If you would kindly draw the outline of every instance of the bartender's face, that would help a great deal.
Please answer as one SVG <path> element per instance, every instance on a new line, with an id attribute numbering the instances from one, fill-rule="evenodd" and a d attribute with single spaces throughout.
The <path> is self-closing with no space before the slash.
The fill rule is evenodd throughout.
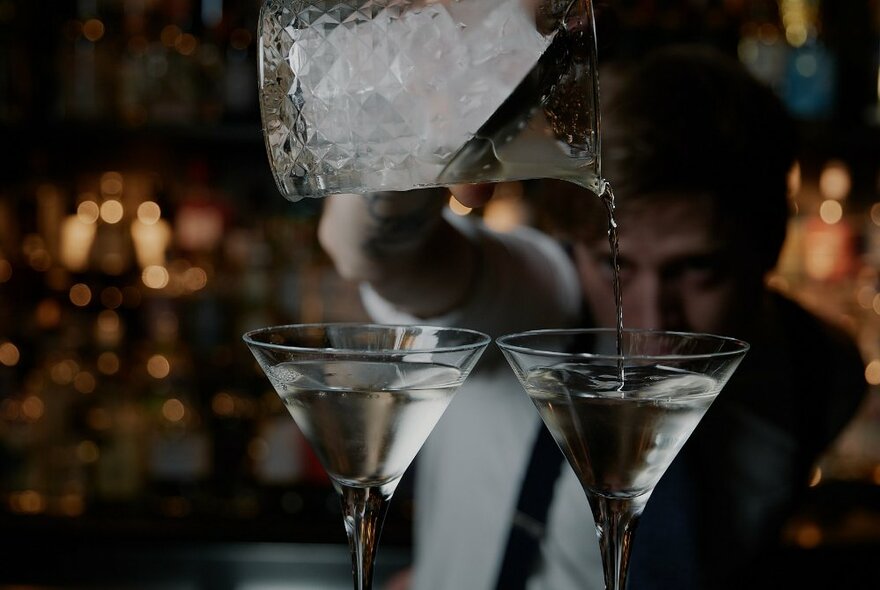
<path id="1" fill-rule="evenodd" d="M 618 208 L 616 216 L 619 228 L 621 285 L 623 294 L 623 317 L 625 327 L 634 328 L 675 330 L 726 334 L 738 332 L 746 302 L 754 303 L 754 293 L 760 289 L 761 274 L 743 270 L 745 260 L 742 250 L 748 251 L 747 244 L 730 244 L 715 225 L 710 200 L 701 197 L 681 198 L 664 197 L 641 200 L 628 208 Z M 616 320 L 615 303 L 613 298 L 610 247 L 603 235 L 600 239 L 576 243 L 574 253 L 584 294 L 599 326 L 614 327 Z"/>

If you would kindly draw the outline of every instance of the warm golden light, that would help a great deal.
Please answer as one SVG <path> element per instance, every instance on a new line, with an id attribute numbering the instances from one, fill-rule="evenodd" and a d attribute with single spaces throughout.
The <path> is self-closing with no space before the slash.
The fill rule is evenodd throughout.
<path id="1" fill-rule="evenodd" d="M 37 491 L 31 490 L 20 491 L 9 495 L 10 507 L 13 512 L 25 514 L 38 514 L 44 512 L 46 505 L 45 497 Z"/>
<path id="2" fill-rule="evenodd" d="M 93 18 L 86 21 L 83 25 L 82 32 L 86 39 L 92 42 L 95 42 L 101 39 L 104 35 L 105 31 L 105 27 L 102 21 Z"/>
<path id="3" fill-rule="evenodd" d="M 458 201 L 454 195 L 451 195 L 449 199 L 449 207 L 452 212 L 457 215 L 462 216 L 468 215 L 473 209 L 464 205 L 459 201 Z"/>
<path id="4" fill-rule="evenodd" d="M 96 380 L 93 374 L 87 371 L 80 371 L 74 378 L 73 383 L 74 387 L 79 393 L 86 394 L 93 393 L 97 386 Z"/>
<path id="5" fill-rule="evenodd" d="M 94 463 L 99 459 L 100 455 L 99 449 L 96 443 L 90 440 L 84 440 L 79 443 L 76 448 L 76 453 L 77 459 L 83 463 Z"/>
<path id="6" fill-rule="evenodd" d="M 872 221 L 875 225 L 880 226 L 880 203 L 876 203 L 871 206 L 870 212 L 870 216 Z"/>
<path id="7" fill-rule="evenodd" d="M 175 47 L 180 54 L 187 56 L 192 55 L 198 49 L 198 39 L 193 35 L 189 33 L 184 33 L 177 38 L 175 42 Z"/>
<path id="8" fill-rule="evenodd" d="M 88 200 L 80 203 L 77 208 L 77 216 L 81 222 L 88 224 L 96 223 L 100 216 L 100 206 L 94 201 Z"/>
<path id="9" fill-rule="evenodd" d="M 169 284 L 170 277 L 167 269 L 162 266 L 156 265 L 152 265 L 145 268 L 142 274 L 142 281 L 147 288 L 156 289 L 163 289 Z"/>
<path id="10" fill-rule="evenodd" d="M 98 314 L 97 323 L 98 329 L 102 332 L 107 332 L 111 333 L 119 331 L 121 326 L 119 315 L 115 311 L 109 310 L 104 310 Z"/>
<path id="11" fill-rule="evenodd" d="M 0 259 L 0 284 L 7 282 L 12 278 L 13 271 L 12 266 L 8 261 L 4 259 Z"/>
<path id="12" fill-rule="evenodd" d="M 815 9 L 811 3 L 806 0 L 783 0 L 779 3 L 780 15 L 785 31 L 786 40 L 793 47 L 800 47 L 804 45 L 814 32 L 815 13 Z"/>
<path id="13" fill-rule="evenodd" d="M 802 184 L 802 176 L 800 164 L 797 160 L 789 171 L 787 179 L 788 191 L 789 196 L 795 196 L 800 192 Z"/>
<path id="14" fill-rule="evenodd" d="M 116 287 L 107 287 L 101 291 L 101 301 L 104 306 L 110 309 L 116 309 L 122 305 L 123 299 L 122 291 Z"/>
<path id="15" fill-rule="evenodd" d="M 69 298 L 72 303 L 78 307 L 85 307 L 91 302 L 92 296 L 90 288 L 85 283 L 77 283 L 72 286 L 69 291 Z"/>
<path id="16" fill-rule="evenodd" d="M 11 342 L 6 341 L 1 343 L 0 344 L 0 363 L 8 367 L 16 366 L 20 360 L 20 352 L 17 346 Z"/>
<path id="17" fill-rule="evenodd" d="M 95 326 L 95 338 L 98 344 L 104 347 L 112 347 L 118 345 L 123 335 L 123 325 L 118 313 L 112 310 L 103 310 L 98 314 Z"/>
<path id="18" fill-rule="evenodd" d="M 31 252 L 28 258 L 28 262 L 33 269 L 39 272 L 47 272 L 51 267 L 52 261 L 49 252 L 45 249 L 40 248 Z"/>
<path id="19" fill-rule="evenodd" d="M 193 267 L 186 270 L 183 275 L 183 281 L 186 289 L 192 292 L 203 289 L 207 284 L 207 274 L 204 269 L 197 267 Z"/>
<path id="20" fill-rule="evenodd" d="M 233 415 L 235 410 L 235 400 L 229 393 L 221 392 L 215 395 L 212 400 L 212 410 L 219 416 L 223 416 L 227 417 Z"/>
<path id="21" fill-rule="evenodd" d="M 162 414 L 164 418 L 171 422 L 179 422 L 185 417 L 186 411 L 184 404 L 178 399 L 173 398 L 164 402 L 162 406 Z"/>
<path id="22" fill-rule="evenodd" d="M 171 366 L 169 361 L 165 356 L 157 354 L 152 356 L 147 362 L 147 371 L 150 376 L 157 379 L 162 379 L 166 377 L 170 374 Z"/>
<path id="23" fill-rule="evenodd" d="M 838 223 L 843 218 L 843 209 L 841 204 L 837 201 L 828 199 L 822 202 L 820 206 L 819 213 L 820 218 L 826 223 L 830 225 Z"/>
<path id="24" fill-rule="evenodd" d="M 874 297 L 878 294 L 875 288 L 869 285 L 862 285 L 857 292 L 857 301 L 860 307 L 864 309 L 872 309 Z"/>
<path id="25" fill-rule="evenodd" d="M 168 48 L 173 48 L 182 34 L 182 30 L 177 25 L 167 25 L 160 31 L 160 39 L 163 45 Z"/>
<path id="26" fill-rule="evenodd" d="M 152 225 L 159 221 L 161 214 L 161 209 L 158 204 L 152 201 L 147 201 L 139 204 L 137 211 L 137 219 L 142 223 L 146 225 Z"/>
<path id="27" fill-rule="evenodd" d="M 66 493 L 59 498 L 59 509 L 64 516 L 75 517 L 82 515 L 85 510 L 85 501 L 82 494 L 73 492 L 69 493 Z"/>
<path id="28" fill-rule="evenodd" d="M 75 361 L 68 359 L 55 363 L 50 370 L 50 377 L 52 381 L 60 385 L 67 385 L 71 383 L 76 375 L 79 371 L 79 366 Z"/>
<path id="29" fill-rule="evenodd" d="M 82 216 L 78 214 L 66 217 L 61 226 L 61 245 L 59 254 L 61 263 L 69 270 L 76 272 L 87 270 L 90 252 L 95 239 L 97 228 L 94 221 L 90 222 L 84 221 Z"/>
<path id="30" fill-rule="evenodd" d="M 848 196 L 851 189 L 852 182 L 849 169 L 844 162 L 837 160 L 832 160 L 825 165 L 820 175 L 819 182 L 819 187 L 822 194 L 826 199 L 843 200 Z"/>
<path id="31" fill-rule="evenodd" d="M 803 523 L 797 530 L 795 534 L 795 542 L 801 547 L 805 549 L 809 549 L 817 547 L 822 542 L 822 531 L 815 523 Z"/>
<path id="32" fill-rule="evenodd" d="M 112 375 L 118 372 L 120 367 L 120 363 L 118 355 L 116 353 L 107 351 L 100 354 L 97 360 L 97 367 L 100 372 L 106 375 Z"/>
<path id="33" fill-rule="evenodd" d="M 141 268 L 156 266 L 160 267 L 165 265 L 166 259 L 166 250 L 171 242 L 173 233 L 169 223 L 164 220 L 158 218 L 152 223 L 143 222 L 140 217 L 131 224 L 131 234 L 137 260 Z"/>
<path id="34" fill-rule="evenodd" d="M 880 385 L 880 360 L 874 359 L 867 364 L 864 374 L 866 382 L 871 385 Z"/>
<path id="35" fill-rule="evenodd" d="M 50 329 L 56 327 L 60 324 L 62 317 L 62 310 L 59 302 L 52 298 L 44 298 L 37 306 L 35 310 L 35 319 L 38 326 L 44 329 Z"/>
<path id="36" fill-rule="evenodd" d="M 808 37 L 806 28 L 793 26 L 786 29 L 786 39 L 791 46 L 795 47 L 799 47 L 805 44 Z"/>
<path id="37" fill-rule="evenodd" d="M 100 189 L 103 196 L 118 197 L 123 191 L 123 178 L 121 174 L 117 172 L 106 172 L 101 176 L 100 183 Z"/>
<path id="38" fill-rule="evenodd" d="M 813 471 L 810 480 L 808 484 L 809 487 L 815 487 L 821 483 L 823 475 L 822 471 L 820 467 L 816 467 Z"/>
<path id="39" fill-rule="evenodd" d="M 115 224 L 122 220 L 124 213 L 124 209 L 122 204 L 119 200 L 113 199 L 108 199 L 100 206 L 100 216 L 103 221 L 110 224 Z"/>
<path id="40" fill-rule="evenodd" d="M 21 410 L 22 415 L 27 419 L 31 421 L 37 421 L 43 416 L 45 408 L 44 402 L 37 395 L 29 395 L 22 401 Z"/>
<path id="41" fill-rule="evenodd" d="M 487 227 L 498 232 L 508 232 L 525 223 L 527 215 L 523 204 L 521 200 L 512 198 L 502 199 L 495 198 L 487 204 L 484 214 L 484 221 Z"/>

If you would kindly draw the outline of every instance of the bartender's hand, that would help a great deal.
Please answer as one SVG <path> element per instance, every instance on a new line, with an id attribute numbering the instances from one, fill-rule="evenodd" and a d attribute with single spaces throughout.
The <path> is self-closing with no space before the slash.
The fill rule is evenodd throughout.
<path id="1" fill-rule="evenodd" d="M 483 206 L 491 199 L 496 185 L 492 184 L 462 184 L 449 187 L 451 192 L 459 202 L 468 207 L 473 208 L 478 208 Z"/>
<path id="2" fill-rule="evenodd" d="M 384 587 L 384 590 L 409 590 L 411 586 L 412 576 L 412 569 L 407 569 L 396 573 L 387 583 Z"/>
<path id="3" fill-rule="evenodd" d="M 389 192 L 366 195 L 337 195 L 326 198 L 318 232 L 319 241 L 332 260 L 341 276 L 351 280 L 366 281 L 384 298 L 401 310 L 420 317 L 436 316 L 451 310 L 464 299 L 474 278 L 476 265 L 474 247 L 465 236 L 442 218 L 442 211 L 448 197 L 448 189 L 427 189 L 415 191 L 394 193 Z M 478 198 L 479 191 L 474 191 L 474 199 Z"/>

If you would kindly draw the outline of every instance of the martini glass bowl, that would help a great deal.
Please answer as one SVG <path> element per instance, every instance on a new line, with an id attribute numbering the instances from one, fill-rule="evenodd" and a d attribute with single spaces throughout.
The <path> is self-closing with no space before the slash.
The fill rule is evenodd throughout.
<path id="1" fill-rule="evenodd" d="M 323 465 L 339 495 L 352 556 L 352 570 L 355 590 L 371 589 L 373 566 L 387 506 L 402 476 L 491 339 L 486 335 L 470 330 L 423 326 L 396 326 L 361 324 L 307 324 L 264 328 L 244 334 L 244 340 Z"/>
<path id="2" fill-rule="evenodd" d="M 617 353 L 618 333 L 612 329 L 535 330 L 498 338 L 498 344 L 584 488 L 596 524 L 607 590 L 624 590 L 633 531 L 652 491 L 746 353 L 750 345 L 740 340 L 713 335 L 663 331 L 623 330 L 620 341 L 621 354 Z"/>

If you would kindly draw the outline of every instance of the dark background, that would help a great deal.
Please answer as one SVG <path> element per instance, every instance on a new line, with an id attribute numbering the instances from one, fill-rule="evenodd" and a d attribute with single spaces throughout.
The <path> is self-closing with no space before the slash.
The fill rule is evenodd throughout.
<path id="1" fill-rule="evenodd" d="M 239 339 L 248 328 L 280 323 L 364 319 L 354 286 L 338 278 L 314 239 L 320 201 L 285 202 L 273 185 L 263 145 L 257 101 L 255 36 L 260 5 L 256 0 L 0 0 L 0 442 L 0 586 L 243 588 L 252 581 L 301 583 L 303 587 L 347 586 L 345 538 L 334 493 L 280 403 Z M 777 90 L 798 120 L 803 137 L 791 239 L 773 284 L 854 333 L 869 363 L 880 358 L 880 301 L 877 297 L 880 253 L 880 131 L 878 68 L 880 4 L 875 1 L 675 0 L 609 0 L 597 3 L 600 61 L 631 59 L 658 45 L 688 41 L 712 44 L 739 58 Z M 818 467 L 807 502 L 785 530 L 786 551 L 775 559 L 786 587 L 843 587 L 845 579 L 862 585 L 879 577 L 874 559 L 880 548 L 880 365 L 865 372 L 873 390 L 867 406 Z M 412 502 L 404 484 L 392 505 L 379 558 L 383 573 L 406 563 Z M 131 232 L 144 201 L 158 204 L 167 233 L 161 263 L 144 268 Z M 122 220 L 90 220 L 95 233 L 80 265 L 68 261 L 80 242 L 63 236 L 65 224 L 90 215 L 82 202 L 121 202 Z M 829 167 L 848 178 L 839 222 L 823 217 L 821 206 L 830 198 L 820 181 Z M 791 23 L 804 22 L 804 36 Z"/>

